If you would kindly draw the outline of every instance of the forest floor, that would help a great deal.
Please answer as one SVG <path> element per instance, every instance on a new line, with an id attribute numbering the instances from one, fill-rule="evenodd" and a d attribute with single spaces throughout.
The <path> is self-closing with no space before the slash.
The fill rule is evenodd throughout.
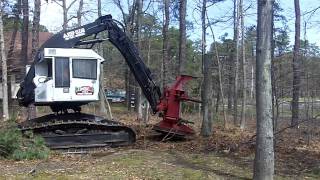
<path id="1" fill-rule="evenodd" d="M 165 141 L 151 130 L 153 123 L 160 119 L 152 118 L 147 126 L 142 124 L 136 120 L 132 120 L 133 114 L 115 112 L 116 116 L 123 122 L 135 129 L 137 133 L 137 142 L 132 146 L 117 148 L 110 148 L 102 149 L 85 154 L 73 154 L 56 152 L 52 152 L 48 160 L 26 160 L 22 161 L 4 160 L 0 160 L 0 179 L 94 179 L 252 179 L 255 141 L 255 135 L 253 130 L 242 131 L 237 128 L 222 128 L 216 125 L 213 135 L 208 138 L 203 138 L 198 135 L 185 140 L 177 140 Z M 316 135 L 311 138 L 306 139 L 304 130 L 301 128 L 298 130 L 289 129 L 278 135 L 276 139 L 275 158 L 276 162 L 275 167 L 276 179 L 320 179 L 320 140 Z M 199 124 L 196 123 L 194 127 L 199 132 Z M 194 120 L 198 117 L 192 117 Z"/>

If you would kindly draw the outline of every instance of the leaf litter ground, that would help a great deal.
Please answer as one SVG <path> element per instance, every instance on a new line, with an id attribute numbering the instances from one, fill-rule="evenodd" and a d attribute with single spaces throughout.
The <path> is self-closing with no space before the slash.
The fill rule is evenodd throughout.
<path id="1" fill-rule="evenodd" d="M 142 123 L 135 119 L 131 118 L 136 116 L 129 113 L 119 113 L 118 118 L 123 122 L 137 131 L 137 142 L 133 146 L 117 148 L 108 148 L 86 154 L 64 154 L 53 152 L 49 159 L 43 160 L 20 161 L 6 160 L 0 160 L 0 179 L 103 179 L 213 179 L 252 179 L 252 174 L 255 142 L 254 141 L 254 130 L 241 131 L 240 129 L 230 127 L 226 129 L 219 127 L 215 127 L 213 135 L 207 138 L 203 138 L 197 135 L 184 140 L 174 140 L 162 141 L 162 137 L 152 131 L 152 124 L 160 120 L 155 117 L 151 118 L 147 125 Z M 277 136 L 275 150 L 276 165 L 275 169 L 276 173 L 276 179 L 320 179 L 320 147 L 319 140 L 315 135 L 310 141 L 310 138 L 306 139 L 303 135 L 303 126 L 298 130 L 294 129 L 290 129 Z M 195 128 L 199 133 L 199 119 L 196 117 L 189 117 L 196 121 Z"/>

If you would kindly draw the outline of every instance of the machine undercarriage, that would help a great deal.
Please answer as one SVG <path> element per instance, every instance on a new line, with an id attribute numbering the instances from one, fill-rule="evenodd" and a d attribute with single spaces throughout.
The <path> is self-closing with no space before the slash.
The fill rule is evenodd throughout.
<path id="1" fill-rule="evenodd" d="M 82 148 L 109 147 L 129 145 L 133 144 L 136 140 L 136 135 L 134 131 L 130 128 L 116 121 L 108 120 L 102 117 L 98 116 L 81 113 L 64 113 L 59 115 L 55 114 L 51 114 L 23 122 L 24 123 L 19 124 L 19 128 L 24 132 L 31 131 L 35 134 L 40 135 L 43 137 L 48 147 L 52 149 L 71 149 Z"/>

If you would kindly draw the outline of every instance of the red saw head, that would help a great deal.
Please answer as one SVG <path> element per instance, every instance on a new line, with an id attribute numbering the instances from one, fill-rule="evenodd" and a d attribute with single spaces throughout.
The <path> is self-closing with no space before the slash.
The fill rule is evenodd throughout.
<path id="1" fill-rule="evenodd" d="M 172 134 L 172 136 L 181 136 L 192 135 L 195 133 L 193 129 L 187 125 L 188 121 L 181 119 L 180 114 L 180 107 L 182 101 L 187 101 L 200 102 L 200 101 L 189 98 L 185 91 L 182 89 L 185 83 L 194 78 L 191 76 L 181 75 L 176 78 L 176 80 L 169 89 L 168 87 L 164 88 L 163 96 L 161 97 L 160 102 L 157 107 L 159 112 L 162 114 L 163 120 L 154 126 L 153 129 L 159 132 L 168 134 Z"/>

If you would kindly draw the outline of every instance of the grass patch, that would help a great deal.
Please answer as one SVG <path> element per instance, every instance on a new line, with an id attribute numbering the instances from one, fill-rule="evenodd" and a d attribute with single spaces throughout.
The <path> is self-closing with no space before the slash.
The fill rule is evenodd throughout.
<path id="1" fill-rule="evenodd" d="M 187 169 L 182 169 L 183 177 L 183 179 L 196 180 L 202 179 L 206 179 L 206 174 L 203 172 L 199 170 L 194 170 L 186 168 Z"/>

